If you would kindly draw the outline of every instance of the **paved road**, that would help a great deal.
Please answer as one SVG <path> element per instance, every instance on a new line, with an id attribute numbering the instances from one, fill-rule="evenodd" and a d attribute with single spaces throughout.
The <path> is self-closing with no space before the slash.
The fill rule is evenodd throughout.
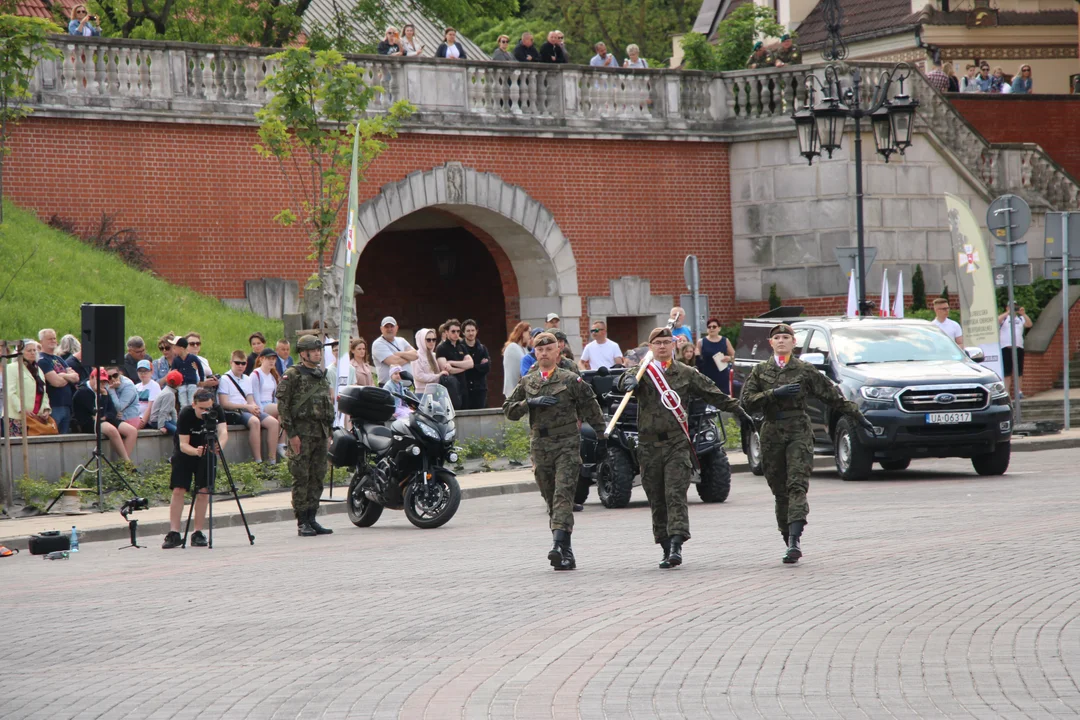
<path id="1" fill-rule="evenodd" d="M 761 479 L 739 475 L 730 502 L 719 506 L 693 505 L 686 566 L 676 571 L 659 571 L 643 501 L 616 512 L 590 501 L 574 536 L 581 570 L 557 574 L 545 565 L 549 540 L 538 494 L 468 500 L 449 527 L 419 531 L 391 512 L 371 530 L 353 529 L 341 515 L 331 519 L 335 536 L 301 540 L 287 523 L 256 526 L 257 545 L 249 548 L 237 527 L 218 532 L 214 551 L 157 549 L 118 551 L 116 542 L 91 544 L 69 561 L 50 562 L 27 556 L 1 560 L 0 718 L 87 718 L 632 718 L 1027 718 L 1080 716 L 1080 573 L 1074 549 L 1080 526 L 1074 450 L 1017 454 L 1011 476 L 981 480 L 961 461 L 918 462 L 914 472 L 883 474 L 873 482 L 845 483 L 827 474 L 815 474 L 803 563 L 794 567 L 781 565 L 782 543 L 772 525 L 771 500 Z"/>

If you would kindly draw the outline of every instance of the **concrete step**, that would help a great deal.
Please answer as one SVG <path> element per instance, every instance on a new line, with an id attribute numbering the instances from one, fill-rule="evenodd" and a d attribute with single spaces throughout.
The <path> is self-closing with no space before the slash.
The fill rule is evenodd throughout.
<path id="1" fill-rule="evenodd" d="M 1022 420 L 1028 422 L 1043 420 L 1060 423 L 1064 421 L 1063 400 L 1023 400 L 1021 404 Z M 1074 399 L 1070 404 L 1070 414 L 1071 422 L 1074 427 L 1080 427 L 1080 401 Z"/>

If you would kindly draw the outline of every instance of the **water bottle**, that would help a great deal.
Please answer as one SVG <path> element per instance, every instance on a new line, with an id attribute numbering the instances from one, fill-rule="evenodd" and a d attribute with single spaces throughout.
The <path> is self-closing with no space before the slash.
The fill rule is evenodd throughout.
<path id="1" fill-rule="evenodd" d="M 50 560 L 69 559 L 69 551 L 53 551 L 43 556 L 45 559 Z"/>
<path id="2" fill-rule="evenodd" d="M 71 531 L 70 540 L 70 552 L 79 552 L 79 543 L 77 529 L 73 524 Z"/>

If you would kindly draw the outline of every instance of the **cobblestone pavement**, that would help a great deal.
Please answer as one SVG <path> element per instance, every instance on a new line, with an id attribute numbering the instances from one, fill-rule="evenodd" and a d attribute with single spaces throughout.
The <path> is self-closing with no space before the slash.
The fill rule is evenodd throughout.
<path id="1" fill-rule="evenodd" d="M 117 542 L 88 544 L 70 561 L 46 561 L 25 555 L 0 560 L 0 609 L 4 621 L 0 673 L 0 715 L 4 720 L 84 718 L 496 718 L 1027 718 L 1080 716 L 1080 571 L 1073 548 L 1080 524 L 1075 450 L 1017 454 L 1010 476 L 979 479 L 964 461 L 923 462 L 865 483 L 845 483 L 827 472 L 814 474 L 804 560 L 795 567 L 781 565 L 782 543 L 772 523 L 771 499 L 762 479 L 739 474 L 728 504 L 690 506 L 694 538 L 686 546 L 687 564 L 675 571 L 659 571 L 640 489 L 631 508 L 613 512 L 590 500 L 574 535 L 580 570 L 553 573 L 545 560 L 550 538 L 538 493 L 470 500 L 446 528 L 422 532 L 391 511 L 372 529 L 354 529 L 341 514 L 330 518 L 334 536 L 302 540 L 288 523 L 256 526 L 256 546 L 247 547 L 241 527 L 215 533 L 215 550 L 159 550 L 161 537 L 145 538 L 150 550 L 116 550 Z"/>

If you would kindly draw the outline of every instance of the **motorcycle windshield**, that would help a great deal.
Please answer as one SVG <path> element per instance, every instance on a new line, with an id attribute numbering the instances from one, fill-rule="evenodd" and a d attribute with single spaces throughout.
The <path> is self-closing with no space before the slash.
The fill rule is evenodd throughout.
<path id="1" fill-rule="evenodd" d="M 418 410 L 440 422 L 447 423 L 455 417 L 455 413 L 449 393 L 444 386 L 436 384 L 429 384 L 421 398 Z"/>

